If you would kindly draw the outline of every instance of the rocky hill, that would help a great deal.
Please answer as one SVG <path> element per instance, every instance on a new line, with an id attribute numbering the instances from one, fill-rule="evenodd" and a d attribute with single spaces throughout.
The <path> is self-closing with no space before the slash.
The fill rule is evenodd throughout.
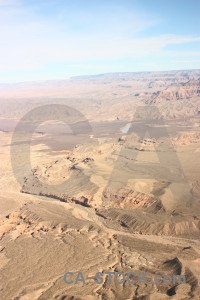
<path id="1" fill-rule="evenodd" d="M 152 103 L 160 103 L 163 101 L 170 101 L 177 100 L 188 99 L 193 97 L 200 96 L 200 78 L 196 79 L 194 79 L 187 81 L 189 82 L 178 84 L 180 85 L 170 86 L 168 87 L 162 91 L 155 92 L 153 95 L 152 99 Z"/>

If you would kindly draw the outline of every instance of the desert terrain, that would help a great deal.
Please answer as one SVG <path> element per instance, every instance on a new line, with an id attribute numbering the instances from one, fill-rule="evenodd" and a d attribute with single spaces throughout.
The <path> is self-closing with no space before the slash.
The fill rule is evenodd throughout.
<path id="1" fill-rule="evenodd" d="M 115 73 L 92 76 L 73 77 L 69 80 L 10 84 L 0 84 L 0 236 L 0 299 L 27 300 L 117 299 L 150 300 L 175 299 L 179 300 L 200 299 L 200 244 L 199 240 L 200 224 L 200 70 L 134 73 Z M 102 284 L 97 284 L 94 277 L 97 272 L 148 272 L 149 281 L 156 274 L 173 276 L 184 275 L 187 283 L 152 283 L 131 284 L 125 283 L 117 285 L 114 280 L 110 283 L 105 275 Z M 66 272 L 81 273 L 92 278 L 84 284 L 66 284 L 64 277 Z"/>

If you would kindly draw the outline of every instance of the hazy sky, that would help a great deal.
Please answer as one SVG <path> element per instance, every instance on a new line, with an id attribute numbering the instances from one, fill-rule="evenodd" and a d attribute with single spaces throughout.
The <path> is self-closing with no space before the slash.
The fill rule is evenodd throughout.
<path id="1" fill-rule="evenodd" d="M 0 0 L 0 82 L 15 82 L 31 80 L 64 79 L 74 75 L 93 74 L 112 72 L 126 72 L 183 69 L 191 69 L 200 68 L 200 0 L 110 0 Z"/>

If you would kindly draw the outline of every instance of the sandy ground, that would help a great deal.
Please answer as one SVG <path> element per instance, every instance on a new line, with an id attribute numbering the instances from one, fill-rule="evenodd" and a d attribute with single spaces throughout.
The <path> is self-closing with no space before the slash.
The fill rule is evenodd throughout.
<path id="1" fill-rule="evenodd" d="M 52 299 L 199 299 L 199 290 L 200 245 L 199 241 L 200 219 L 199 209 L 200 189 L 199 171 L 200 167 L 200 123 L 198 115 L 186 119 L 182 116 L 167 120 L 159 125 L 155 120 L 150 124 L 146 121 L 131 123 L 120 100 L 115 103 L 116 107 L 108 111 L 109 104 L 100 108 L 98 102 L 93 106 L 88 105 L 88 113 L 93 119 L 93 134 L 85 136 L 80 127 L 80 135 L 76 136 L 74 141 L 65 146 L 62 128 L 54 124 L 42 127 L 33 135 L 31 145 L 31 169 L 26 168 L 27 149 L 26 144 L 26 127 L 18 137 L 18 142 L 12 146 L 13 120 L 28 109 L 21 99 L 18 108 L 13 108 L 12 120 L 9 124 L 8 108 L 10 99 L 1 109 L 2 120 L 0 137 L 0 298 L 17 300 Z M 141 283 L 116 285 L 113 279 L 110 285 L 105 273 L 109 271 L 122 272 L 148 272 L 149 281 L 155 274 L 168 275 L 186 275 L 186 284 L 169 283 L 157 285 L 153 282 L 149 284 Z M 167 85 L 161 75 L 157 74 L 160 80 L 154 85 L 151 74 L 145 81 L 128 79 L 125 85 L 136 86 L 142 95 L 150 81 L 154 92 L 159 85 L 166 89 Z M 69 272 L 76 274 L 81 271 L 86 276 L 93 277 L 85 283 L 67 285 L 64 280 L 64 273 Z M 117 93 L 133 93 L 132 89 L 122 86 L 122 82 L 113 80 L 106 88 L 105 100 L 111 92 L 113 85 L 118 86 Z M 104 272 L 103 281 L 99 286 L 94 279 L 96 272 Z M 181 73 L 170 77 L 173 84 L 180 85 Z M 105 103 L 101 85 L 111 79 L 105 78 L 96 92 Z M 97 85 L 96 80 L 87 91 L 91 98 Z M 122 106 L 120 120 L 115 120 L 117 107 Z M 191 102 L 197 104 L 198 96 L 192 94 Z M 105 122 L 105 110 L 110 116 L 110 122 Z M 195 88 L 189 89 L 187 84 L 187 94 L 196 92 Z M 149 133 L 143 135 L 143 128 L 148 125 Z M 96 122 L 94 115 L 95 110 L 99 112 Z M 185 101 L 190 101 L 184 98 L 181 104 L 183 109 Z M 169 110 L 171 115 L 174 108 L 173 104 Z M 192 107 L 187 114 L 194 114 Z M 66 134 L 70 141 L 70 130 Z M 169 97 L 175 97 L 172 90 Z M 80 110 L 83 101 L 80 97 Z M 62 141 L 60 148 L 57 140 Z M 163 95 L 169 95 L 168 89 Z M 157 105 L 161 105 L 159 96 Z M 14 152 L 10 156 L 11 146 Z"/>

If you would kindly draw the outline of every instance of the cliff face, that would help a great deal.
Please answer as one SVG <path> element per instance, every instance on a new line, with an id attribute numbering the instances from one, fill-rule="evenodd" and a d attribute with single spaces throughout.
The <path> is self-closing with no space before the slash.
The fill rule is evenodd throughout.
<path id="1" fill-rule="evenodd" d="M 177 100 L 188 99 L 192 97 L 200 96 L 200 78 L 196 79 L 198 80 L 190 80 L 186 83 L 174 86 L 171 86 L 162 91 L 158 92 L 157 94 L 153 96 L 152 103 L 160 103 L 164 101 L 170 101 Z"/>

